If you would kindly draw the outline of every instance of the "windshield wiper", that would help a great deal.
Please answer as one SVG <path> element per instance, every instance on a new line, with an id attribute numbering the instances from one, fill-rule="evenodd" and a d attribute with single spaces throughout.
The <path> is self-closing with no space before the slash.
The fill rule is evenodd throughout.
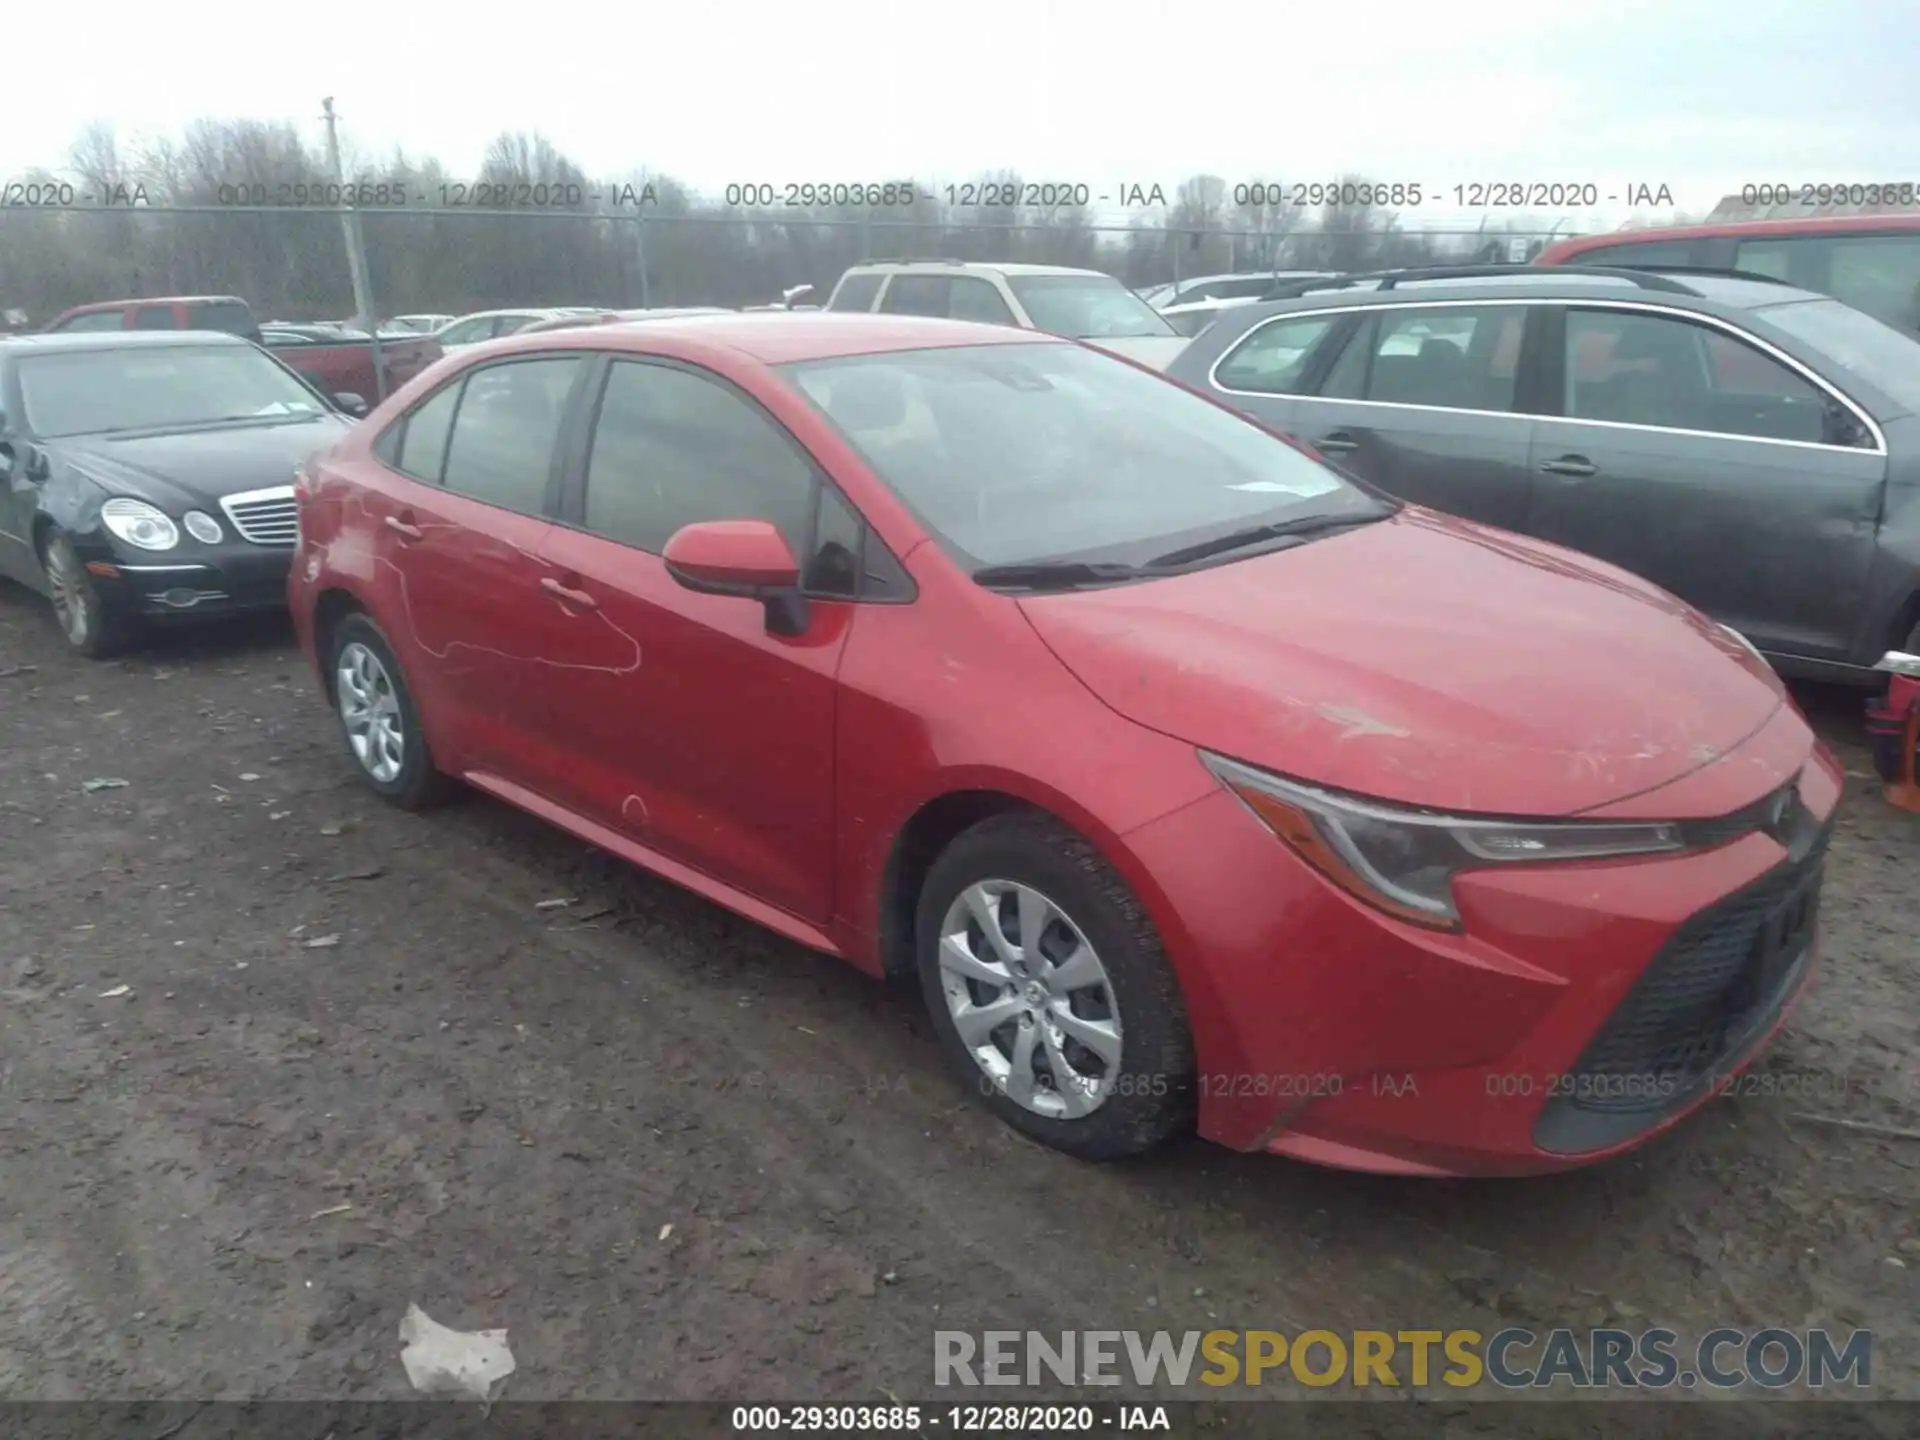
<path id="1" fill-rule="evenodd" d="M 1272 540 L 1287 538 L 1305 538 L 1378 521 L 1391 512 L 1383 511 L 1366 515 L 1324 516 L 1306 517 L 1248 527 L 1154 557 L 1148 564 L 1156 569 L 1184 565 Z"/>
<path id="2" fill-rule="evenodd" d="M 976 582 L 988 587 L 1001 586 L 1034 589 L 1066 589 L 1086 585 L 1105 584 L 1151 576 L 1157 572 L 1154 567 L 1142 567 L 1116 562 L 1033 562 L 991 566 L 973 572 L 972 577 Z"/>

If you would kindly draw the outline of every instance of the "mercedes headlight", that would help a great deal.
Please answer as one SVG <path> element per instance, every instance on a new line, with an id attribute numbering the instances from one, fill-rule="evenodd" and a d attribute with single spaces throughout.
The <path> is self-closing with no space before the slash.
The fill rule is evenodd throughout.
<path id="1" fill-rule="evenodd" d="M 1453 877 L 1461 872 L 1509 864 L 1591 859 L 1679 851 L 1687 845 L 1678 824 L 1644 822 L 1508 820 L 1427 812 L 1314 788 L 1204 751 L 1201 760 L 1285 844 L 1327 878 L 1369 904 L 1399 918 L 1435 928 L 1454 929 L 1461 923 L 1452 892 Z"/>
<path id="2" fill-rule="evenodd" d="M 179 543 L 180 533 L 173 520 L 155 506 L 143 501 L 117 496 L 105 502 L 101 511 L 102 523 L 109 532 L 128 545 L 146 551 L 164 551 L 174 548 Z"/>

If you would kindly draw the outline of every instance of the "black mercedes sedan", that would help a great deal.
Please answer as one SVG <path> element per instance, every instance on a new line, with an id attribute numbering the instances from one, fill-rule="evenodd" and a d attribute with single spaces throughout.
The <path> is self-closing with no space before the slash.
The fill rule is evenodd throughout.
<path id="1" fill-rule="evenodd" d="M 104 332 L 17 337 L 0 341 L 0 573 L 48 596 L 71 648 L 96 659 L 125 647 L 150 625 L 282 606 L 297 531 L 293 481 L 301 462 L 345 436 L 353 423 L 338 405 L 258 346 L 238 337 L 204 332 Z"/>

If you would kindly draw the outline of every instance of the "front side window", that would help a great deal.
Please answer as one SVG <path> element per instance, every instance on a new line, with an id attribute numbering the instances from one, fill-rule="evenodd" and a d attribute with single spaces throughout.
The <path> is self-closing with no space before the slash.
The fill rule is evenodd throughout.
<path id="1" fill-rule="evenodd" d="M 1523 306 L 1458 306 L 1425 308 L 1409 306 L 1376 312 L 1354 332 L 1319 393 L 1323 396 L 1437 408 L 1503 412 L 1514 409 L 1519 353 L 1528 308 Z"/>
<path id="2" fill-rule="evenodd" d="M 437 337 L 443 345 L 472 343 L 489 337 L 492 333 L 493 317 L 478 317 L 455 322 L 439 332 Z"/>
<path id="3" fill-rule="evenodd" d="M 1137 564 L 1199 537 L 1270 520 L 1375 516 L 1379 503 L 1310 456 L 1234 412 L 1112 357 L 1079 346 L 1029 343 L 954 347 L 795 363 L 780 367 L 961 563 L 993 566 L 1097 555 Z"/>
<path id="4" fill-rule="evenodd" d="M 567 355 L 487 365 L 468 373 L 445 451 L 442 483 L 449 490 L 520 513 L 538 515 L 544 510 L 550 472 L 570 393 L 584 363 L 584 356 Z M 426 464 L 429 451 L 422 450 L 421 461 Z"/>
<path id="5" fill-rule="evenodd" d="M 1569 265 L 1622 266 L 1649 268 L 1664 266 L 1685 266 L 1693 263 L 1694 241 L 1666 241 L 1623 243 L 1583 251 L 1562 262 Z"/>
<path id="6" fill-rule="evenodd" d="M 886 313 L 933 317 L 944 317 L 948 314 L 950 278 L 944 275 L 895 275 L 882 301 L 881 308 Z"/>
<path id="7" fill-rule="evenodd" d="M 170 330 L 176 328 L 172 308 L 168 306 L 146 306 L 136 309 L 133 328 L 141 330 Z"/>
<path id="8" fill-rule="evenodd" d="M 1096 274 L 1017 274 L 1008 277 L 1008 285 L 1036 329 L 1070 338 L 1087 339 L 1172 335 L 1176 333 L 1153 308 L 1111 276 Z"/>
<path id="9" fill-rule="evenodd" d="M 991 282 L 975 276 L 960 276 L 952 278 L 947 314 L 953 319 L 1004 325 L 1018 324 L 1011 309 Z"/>
<path id="10" fill-rule="evenodd" d="M 616 360 L 609 368 L 588 455 L 584 523 L 591 532 L 654 554 L 684 525 L 711 520 L 762 519 L 778 525 L 796 557 L 804 556 L 816 473 L 794 442 L 754 404 L 720 381 L 667 365 Z"/>
<path id="11" fill-rule="evenodd" d="M 1829 242 L 1828 280 L 1823 292 L 1909 334 L 1920 332 L 1920 232 L 1890 236 L 1833 237 Z"/>
<path id="12" fill-rule="evenodd" d="M 1220 361 L 1214 373 L 1215 382 L 1225 389 L 1262 394 L 1294 394 L 1311 355 L 1339 317 L 1327 315 L 1309 315 L 1270 321 L 1257 327 Z M 1214 318 L 1213 312 L 1203 316 L 1202 325 Z"/>
<path id="13" fill-rule="evenodd" d="M 256 329 L 254 318 L 246 303 L 235 301 L 209 301 L 190 304 L 187 308 L 187 329 L 217 331 L 245 336 L 251 335 Z"/>
<path id="14" fill-rule="evenodd" d="M 1853 443 L 1835 434 L 1840 422 L 1822 391 L 1766 353 L 1717 329 L 1677 317 L 1619 310 L 1573 309 L 1567 314 L 1564 413 L 1569 418 L 1756 438 L 1822 443 Z"/>
<path id="15" fill-rule="evenodd" d="M 303 418 L 327 413 L 325 405 L 313 391 L 262 351 L 237 341 L 58 352 L 23 356 L 17 365 L 26 421 L 41 437 L 111 433 L 256 420 Z"/>

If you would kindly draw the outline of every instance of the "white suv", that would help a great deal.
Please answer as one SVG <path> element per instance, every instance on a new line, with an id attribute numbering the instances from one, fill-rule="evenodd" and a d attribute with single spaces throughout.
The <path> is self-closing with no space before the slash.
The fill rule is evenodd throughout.
<path id="1" fill-rule="evenodd" d="M 1111 275 L 1091 270 L 1031 264 L 990 264 L 954 261 L 873 262 L 852 267 L 843 274 L 826 307 L 829 311 L 858 311 L 938 317 L 1015 326 L 1077 339 L 1155 368 L 1163 368 L 1189 343 L 1153 309 Z"/>

